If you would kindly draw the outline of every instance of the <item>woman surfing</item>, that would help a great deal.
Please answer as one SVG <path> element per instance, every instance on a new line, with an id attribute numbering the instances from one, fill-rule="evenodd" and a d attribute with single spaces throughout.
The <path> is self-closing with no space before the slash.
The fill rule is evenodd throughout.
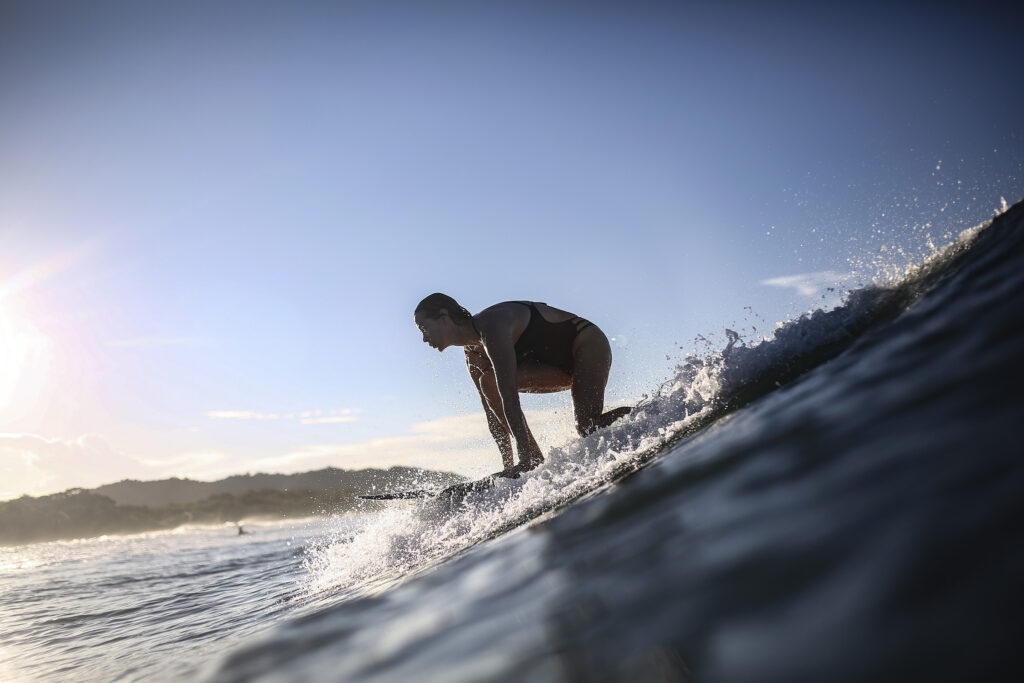
<path id="1" fill-rule="evenodd" d="M 495 476 L 515 477 L 540 465 L 543 455 L 528 426 L 520 404 L 519 393 L 548 393 L 571 390 L 577 431 L 582 438 L 631 412 L 631 407 L 620 407 L 604 413 L 604 394 L 612 360 L 608 339 L 596 325 L 571 313 L 538 302 L 512 301 L 495 304 L 473 316 L 449 295 L 435 293 L 423 299 L 415 309 L 414 318 L 424 342 L 441 351 L 450 346 L 463 346 L 467 367 L 480 396 L 491 433 L 501 454 L 504 470 Z M 513 439 L 519 462 L 514 461 L 512 445 Z"/>

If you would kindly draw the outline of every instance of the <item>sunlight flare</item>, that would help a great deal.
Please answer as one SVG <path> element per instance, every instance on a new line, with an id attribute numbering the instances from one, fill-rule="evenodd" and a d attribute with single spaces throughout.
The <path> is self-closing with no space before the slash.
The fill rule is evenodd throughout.
<path id="1" fill-rule="evenodd" d="M 34 326 L 27 317 L 18 312 L 12 299 L 0 295 L 0 414 L 4 414 L 17 403 L 26 401 L 40 391 L 46 380 L 53 346 L 51 340 Z"/>

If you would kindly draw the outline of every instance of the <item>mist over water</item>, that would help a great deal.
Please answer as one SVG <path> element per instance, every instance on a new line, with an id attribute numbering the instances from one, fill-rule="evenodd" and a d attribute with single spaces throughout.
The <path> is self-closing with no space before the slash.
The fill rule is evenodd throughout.
<path id="1" fill-rule="evenodd" d="M 650 390 L 630 416 L 602 432 L 554 448 L 538 470 L 470 495 L 453 507 L 437 500 L 366 503 L 360 514 L 295 525 L 256 527 L 252 536 L 231 538 L 229 528 L 2 549 L 0 581 L 6 604 L 0 623 L 1 678 L 153 680 L 207 677 L 213 680 L 688 680 L 757 681 L 828 680 L 961 680 L 1020 672 L 1011 655 L 1021 606 L 1014 590 L 1024 565 L 1017 527 L 1024 514 L 1024 468 L 1017 462 L 1023 346 L 1017 327 L 1024 318 L 1024 206 L 1016 205 L 990 225 L 968 230 L 891 269 L 864 262 L 858 274 L 872 273 L 836 306 L 781 323 L 761 342 L 727 330 L 723 345 L 681 359 L 672 379 Z"/>

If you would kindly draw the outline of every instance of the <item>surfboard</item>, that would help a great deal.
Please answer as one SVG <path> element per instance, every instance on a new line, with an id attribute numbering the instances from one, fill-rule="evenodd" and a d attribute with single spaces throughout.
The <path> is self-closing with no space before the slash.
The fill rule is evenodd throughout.
<path id="1" fill-rule="evenodd" d="M 440 491 L 424 490 L 416 490 L 393 492 L 389 492 L 377 494 L 367 494 L 357 495 L 357 498 L 368 500 L 390 500 L 409 499 L 426 498 L 436 496 Z"/>
<path id="2" fill-rule="evenodd" d="M 364 494 L 356 497 L 366 500 L 391 500 L 437 498 L 460 499 L 469 493 L 486 489 L 492 487 L 495 482 L 495 475 L 490 475 L 480 480 L 458 483 L 439 490 L 421 489 L 373 494 Z"/>

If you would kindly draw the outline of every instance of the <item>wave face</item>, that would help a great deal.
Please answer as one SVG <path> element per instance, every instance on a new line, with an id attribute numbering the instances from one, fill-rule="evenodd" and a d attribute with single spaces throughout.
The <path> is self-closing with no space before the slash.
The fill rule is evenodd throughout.
<path id="1" fill-rule="evenodd" d="M 895 279 L 852 291 L 841 306 L 785 323 L 769 341 L 747 346 L 734 336 L 722 351 L 683 363 L 673 379 L 613 428 L 553 451 L 540 469 L 469 497 L 453 512 L 434 502 L 385 507 L 359 534 L 322 543 L 308 552 L 307 613 L 222 661 L 214 680 L 673 680 L 738 681 L 989 680 L 1022 672 L 1014 652 L 1024 593 L 1016 589 L 1024 572 L 1020 525 L 1024 517 L 1024 471 L 1018 426 L 1024 416 L 1024 205 L 1017 204 L 986 226 L 969 231 Z"/>

